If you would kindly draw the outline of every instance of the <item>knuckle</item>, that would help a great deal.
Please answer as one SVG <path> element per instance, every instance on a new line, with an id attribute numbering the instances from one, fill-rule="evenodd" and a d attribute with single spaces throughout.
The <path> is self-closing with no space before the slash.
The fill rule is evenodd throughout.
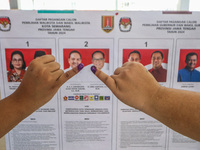
<path id="1" fill-rule="evenodd" d="M 132 62 L 131 61 L 128 65 L 131 67 L 133 67 L 137 66 L 138 63 Z"/>
<path id="2" fill-rule="evenodd" d="M 46 72 L 50 69 L 48 67 L 44 66 L 40 68 L 41 72 L 47 73 Z"/>
<path id="3" fill-rule="evenodd" d="M 64 74 L 64 71 L 61 69 L 59 70 L 61 74 Z"/>
<path id="4" fill-rule="evenodd" d="M 70 77 L 70 73 L 68 72 L 67 73 L 66 71 L 65 76 L 67 79 Z"/>
<path id="5" fill-rule="evenodd" d="M 38 68 L 41 68 L 41 64 L 36 60 L 32 60 L 29 65 L 28 68 L 29 70 L 34 71 L 38 70 Z"/>
<path id="6" fill-rule="evenodd" d="M 34 67 L 36 64 L 37 66 L 38 61 L 35 59 L 31 61 L 29 65 L 29 67 L 33 67 L 32 66 Z"/>
<path id="7" fill-rule="evenodd" d="M 55 58 L 55 56 L 51 55 L 50 55 L 54 60 Z"/>
<path id="8" fill-rule="evenodd" d="M 124 69 L 124 74 L 129 74 L 130 70 L 131 69 L 126 68 L 128 69 Z"/>
<path id="9" fill-rule="evenodd" d="M 128 69 L 124 69 L 122 73 L 122 76 L 129 76 L 130 74 L 130 70 Z"/>
<path id="10" fill-rule="evenodd" d="M 56 62 L 57 68 L 59 69 L 61 67 L 59 63 Z"/>
<path id="11" fill-rule="evenodd" d="M 54 61 L 55 61 L 55 56 L 51 55 L 47 55 L 48 57 Z"/>
<path id="12" fill-rule="evenodd" d="M 105 83 L 107 84 L 109 82 L 109 78 L 111 77 L 107 76 L 105 78 Z"/>
<path id="13" fill-rule="evenodd" d="M 45 79 L 49 80 L 49 68 L 45 66 L 38 66 L 37 71 L 38 76 L 45 78 Z"/>
<path id="14" fill-rule="evenodd" d="M 126 62 L 121 66 L 125 66 L 129 64 L 130 64 L 130 62 Z"/>
<path id="15" fill-rule="evenodd" d="M 53 77 L 49 75 L 46 77 L 46 81 L 48 82 L 52 82 L 53 81 Z"/>
<path id="16" fill-rule="evenodd" d="M 78 72 L 77 68 L 76 67 L 72 69 L 74 74 L 77 74 Z"/>

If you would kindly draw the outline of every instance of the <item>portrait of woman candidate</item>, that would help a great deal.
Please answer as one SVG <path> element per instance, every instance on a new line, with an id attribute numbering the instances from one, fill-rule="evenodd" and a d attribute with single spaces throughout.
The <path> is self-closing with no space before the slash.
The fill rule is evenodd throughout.
<path id="1" fill-rule="evenodd" d="M 8 79 L 8 82 L 21 82 L 25 73 L 26 64 L 25 62 L 23 53 L 20 51 L 14 51 L 13 53 L 12 51 L 11 57 L 10 64 L 9 68 L 10 66 L 10 70 L 7 75 Z"/>

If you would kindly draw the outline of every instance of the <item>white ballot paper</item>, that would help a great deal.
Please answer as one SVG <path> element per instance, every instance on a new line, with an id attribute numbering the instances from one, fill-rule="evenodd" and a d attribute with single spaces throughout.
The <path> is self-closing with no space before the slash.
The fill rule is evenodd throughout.
<path id="1" fill-rule="evenodd" d="M 0 62 L 1 92 L 2 98 L 8 96 L 14 92 L 20 84 L 31 60 L 42 55 L 51 54 L 55 56 L 57 62 L 61 63 L 61 67 L 65 72 L 80 63 L 83 63 L 85 67 L 76 75 L 64 84 L 50 102 L 40 108 L 24 120 L 6 135 L 6 144 L 7 150 L 120 150 L 196 150 L 200 149 L 200 143 L 177 133 L 151 117 L 136 109 L 130 107 L 124 104 L 115 97 L 105 84 L 104 84 L 94 75 L 90 69 L 92 65 L 98 66 L 103 72 L 109 75 L 113 74 L 115 69 L 128 61 L 134 61 L 130 54 L 137 53 L 140 57 L 139 62 L 143 64 L 153 75 L 162 86 L 199 92 L 200 86 L 200 61 L 198 60 L 195 66 L 195 72 L 192 76 L 188 74 L 186 59 L 192 52 L 200 56 L 200 12 L 171 12 L 109 11 L 67 11 L 63 10 L 57 11 L 12 11 L 0 11 Z M 154 71 L 153 57 L 155 53 L 161 53 L 163 60 L 159 72 Z M 23 65 L 20 76 L 18 75 L 12 63 L 13 61 L 17 62 L 21 61 Z M 19 58 L 14 58 L 15 53 L 21 56 Z"/>

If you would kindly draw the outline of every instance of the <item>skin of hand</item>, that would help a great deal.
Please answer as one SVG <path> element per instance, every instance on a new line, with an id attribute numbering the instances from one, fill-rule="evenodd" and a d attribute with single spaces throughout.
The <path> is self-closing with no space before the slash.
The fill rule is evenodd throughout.
<path id="1" fill-rule="evenodd" d="M 123 65 L 115 70 L 114 75 L 109 76 L 97 69 L 91 69 L 102 82 L 104 82 L 117 98 L 126 104 L 130 106 L 140 110 L 149 115 L 153 117 L 167 126 L 172 129 L 178 132 L 195 140 L 200 141 L 200 97 L 200 93 L 196 92 L 167 88 L 159 85 L 159 84 L 154 78 L 146 69 L 142 64 L 134 62 L 128 62 Z"/>
<path id="2" fill-rule="evenodd" d="M 60 64 L 55 61 L 55 57 L 51 55 L 47 55 L 36 58 L 29 65 L 28 70 L 27 70 L 21 83 L 17 90 L 12 94 L 4 99 L 0 101 L 0 116 L 7 116 L 5 117 L 0 117 L 0 138 L 5 134 L 21 121 L 40 107 L 46 103 L 55 95 L 58 90 L 60 86 L 72 77 L 79 72 L 78 66 L 69 71 L 65 73 L 60 68 Z"/>
<path id="3" fill-rule="evenodd" d="M 117 98 L 121 100 L 126 104 L 137 109 L 142 110 L 145 103 L 149 98 L 150 97 L 155 94 L 160 87 L 158 83 L 147 69 L 143 67 L 143 65 L 139 63 L 135 62 L 130 62 L 123 64 L 123 66 L 118 68 L 114 71 L 114 75 L 109 76 L 99 70 L 97 70 L 95 74 L 96 74 L 98 78 L 104 82 L 107 85 Z"/>

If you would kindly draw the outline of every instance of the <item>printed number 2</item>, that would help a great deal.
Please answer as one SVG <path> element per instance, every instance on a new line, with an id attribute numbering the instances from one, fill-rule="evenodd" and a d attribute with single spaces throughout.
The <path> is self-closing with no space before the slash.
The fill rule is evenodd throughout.
<path id="1" fill-rule="evenodd" d="M 29 46 L 29 41 L 26 42 L 27 46 L 28 48 Z"/>
<path id="2" fill-rule="evenodd" d="M 148 46 L 148 42 L 145 42 L 145 46 L 147 47 Z"/>
<path id="3" fill-rule="evenodd" d="M 88 41 L 85 41 L 84 43 L 85 45 L 83 46 L 88 47 Z"/>

